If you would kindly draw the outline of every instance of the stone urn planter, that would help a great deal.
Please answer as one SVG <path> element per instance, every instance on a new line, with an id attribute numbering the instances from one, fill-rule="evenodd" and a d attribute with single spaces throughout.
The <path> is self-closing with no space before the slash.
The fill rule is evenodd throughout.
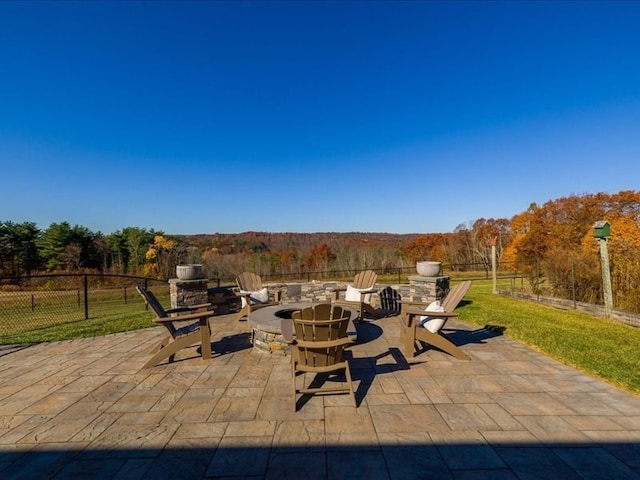
<path id="1" fill-rule="evenodd" d="M 190 280 L 201 279 L 203 278 L 202 265 L 200 264 L 189 264 L 185 265 L 176 265 L 176 275 L 178 279 L 183 280 Z"/>
<path id="2" fill-rule="evenodd" d="M 416 263 L 416 269 L 418 274 L 422 276 L 429 277 L 434 277 L 439 275 L 441 267 L 441 262 L 429 261 L 422 261 Z"/>

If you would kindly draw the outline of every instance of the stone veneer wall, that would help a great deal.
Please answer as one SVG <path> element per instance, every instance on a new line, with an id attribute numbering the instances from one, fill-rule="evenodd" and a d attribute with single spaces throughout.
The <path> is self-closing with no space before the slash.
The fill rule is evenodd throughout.
<path id="1" fill-rule="evenodd" d="M 240 309 L 240 301 L 233 293 L 231 287 L 208 288 L 208 283 L 207 279 L 195 280 L 186 280 L 170 279 L 171 306 L 174 307 L 205 303 L 210 302 L 217 314 L 226 314 L 236 312 Z M 427 281 L 412 281 L 408 284 L 375 284 L 379 291 L 372 296 L 372 305 L 377 308 L 387 308 L 398 300 L 423 303 L 429 303 L 435 300 L 442 300 L 449 291 L 449 277 L 435 277 Z M 282 291 L 282 304 L 302 302 L 331 302 L 334 298 L 336 288 L 346 289 L 348 282 L 336 282 L 312 281 L 301 283 L 289 283 L 265 284 L 271 292 Z M 339 294 L 344 299 L 344 291 Z"/>
<path id="2" fill-rule="evenodd" d="M 169 280 L 170 288 L 171 307 L 174 308 L 181 306 L 188 306 L 209 303 L 207 290 L 208 284 L 208 279 L 189 280 L 171 279 Z"/>
<path id="3" fill-rule="evenodd" d="M 380 296 L 385 288 L 389 287 L 399 295 L 400 300 L 423 303 L 429 303 L 435 300 L 442 300 L 449 291 L 449 277 L 435 277 L 434 281 L 420 282 L 412 282 L 408 284 L 375 284 L 380 292 L 372 296 L 372 303 L 374 307 L 380 307 L 382 302 Z M 282 294 L 282 303 L 311 302 L 330 302 L 334 297 L 334 289 L 339 288 L 346 289 L 348 282 L 334 282 L 312 281 L 303 283 L 278 284 L 266 285 L 271 291 L 280 290 Z M 341 298 L 344 298 L 344 292 L 340 292 Z"/>

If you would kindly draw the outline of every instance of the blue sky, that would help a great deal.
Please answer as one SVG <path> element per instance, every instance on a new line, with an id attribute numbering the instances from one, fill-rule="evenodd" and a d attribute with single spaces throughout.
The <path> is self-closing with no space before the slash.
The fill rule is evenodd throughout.
<path id="1" fill-rule="evenodd" d="M 62 220 L 108 234 L 132 225 L 176 234 L 255 231 L 445 233 L 480 218 L 509 218 L 536 204 L 573 194 L 638 190 L 640 158 L 640 2 L 312 2 L 5 2 L 0 2 L 0 221 L 35 222 L 41 229 Z"/>

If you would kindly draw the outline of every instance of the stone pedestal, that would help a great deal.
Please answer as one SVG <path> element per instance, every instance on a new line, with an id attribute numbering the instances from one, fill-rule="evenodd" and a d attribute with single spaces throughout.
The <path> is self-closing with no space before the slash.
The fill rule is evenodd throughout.
<path id="1" fill-rule="evenodd" d="M 409 280 L 409 301 L 413 302 L 430 303 L 436 300 L 442 301 L 446 296 L 449 290 L 450 276 L 443 276 L 429 277 L 418 275 L 408 276 Z"/>
<path id="2" fill-rule="evenodd" d="M 171 307 L 173 308 L 208 303 L 208 280 L 206 279 L 187 280 L 175 279 L 169 279 L 170 289 Z"/>

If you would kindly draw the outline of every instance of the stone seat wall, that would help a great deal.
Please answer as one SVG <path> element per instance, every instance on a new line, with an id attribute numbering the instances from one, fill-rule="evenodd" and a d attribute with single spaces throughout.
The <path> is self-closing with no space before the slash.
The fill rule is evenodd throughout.
<path id="1" fill-rule="evenodd" d="M 423 303 L 429 303 L 434 300 L 442 300 L 449 291 L 449 277 L 437 277 L 435 281 L 419 282 L 411 282 L 407 284 L 375 284 L 379 292 L 372 296 L 371 303 L 376 308 L 390 309 L 390 305 L 394 308 L 398 300 Z M 334 289 L 339 288 L 346 288 L 349 282 L 323 281 L 312 281 L 299 283 L 274 283 L 265 285 L 273 295 L 279 289 L 283 304 L 296 303 L 312 303 L 331 302 L 334 298 Z M 240 308 L 240 300 L 233 292 L 233 287 L 217 287 L 207 289 L 208 300 L 219 315 L 237 312 Z M 339 294 L 344 299 L 344 291 Z"/>

